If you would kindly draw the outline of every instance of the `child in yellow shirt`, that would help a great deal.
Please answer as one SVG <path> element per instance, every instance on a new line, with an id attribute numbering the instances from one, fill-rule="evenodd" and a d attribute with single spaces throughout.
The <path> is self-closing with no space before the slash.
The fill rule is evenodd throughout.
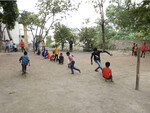
<path id="1" fill-rule="evenodd" d="M 54 50 L 55 54 L 55 56 L 54 61 L 58 61 L 58 54 L 59 52 L 57 44 Z"/>

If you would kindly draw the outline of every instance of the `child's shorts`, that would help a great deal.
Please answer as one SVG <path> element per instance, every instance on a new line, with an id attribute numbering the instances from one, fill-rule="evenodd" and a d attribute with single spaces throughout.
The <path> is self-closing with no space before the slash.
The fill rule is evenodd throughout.
<path id="1" fill-rule="evenodd" d="M 108 80 L 112 79 L 112 75 L 110 75 L 109 78 L 104 78 Z"/>

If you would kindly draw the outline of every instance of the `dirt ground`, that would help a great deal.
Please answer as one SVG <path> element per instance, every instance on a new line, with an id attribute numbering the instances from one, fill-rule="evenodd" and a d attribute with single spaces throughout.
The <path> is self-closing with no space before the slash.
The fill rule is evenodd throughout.
<path id="1" fill-rule="evenodd" d="M 31 65 L 32 66 L 28 67 L 26 76 L 23 76 L 21 72 L 21 66 L 18 60 L 22 54 L 21 52 L 15 53 L 0 53 L 0 113 L 150 113 L 150 54 L 145 59 L 141 59 L 140 80 L 140 90 L 136 92 L 135 87 L 136 63 L 137 59 L 131 56 L 129 52 L 111 51 L 113 55 L 112 57 L 106 54 L 101 54 L 101 58 L 103 66 L 106 61 L 111 61 L 111 67 L 113 73 L 114 83 L 109 82 L 105 82 L 102 76 L 101 72 L 95 72 L 94 70 L 97 66 L 96 64 L 92 65 L 90 63 L 90 57 L 91 53 L 81 52 L 73 52 L 74 57 L 76 61 L 75 66 L 82 70 L 80 75 L 77 71 L 73 76 L 71 73 L 70 69 L 67 68 L 67 58 L 64 52 L 65 60 L 65 65 L 60 65 L 54 62 L 51 62 L 47 59 L 45 59 L 30 52 L 29 56 L 31 60 Z"/>

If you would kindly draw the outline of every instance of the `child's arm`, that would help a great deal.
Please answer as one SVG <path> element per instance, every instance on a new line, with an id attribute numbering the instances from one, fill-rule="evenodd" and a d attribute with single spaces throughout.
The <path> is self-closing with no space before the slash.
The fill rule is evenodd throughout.
<path id="1" fill-rule="evenodd" d="M 22 57 L 20 57 L 19 61 L 21 64 Z"/>

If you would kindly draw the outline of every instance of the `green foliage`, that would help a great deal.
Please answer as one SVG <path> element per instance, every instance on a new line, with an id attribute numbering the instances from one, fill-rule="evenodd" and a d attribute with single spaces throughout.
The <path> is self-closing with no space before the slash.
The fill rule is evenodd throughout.
<path id="1" fill-rule="evenodd" d="M 19 14 L 16 2 L 10 1 L 8 2 L 7 0 L 6 2 L 2 1 L 0 3 L 0 23 L 2 23 L 6 25 L 8 29 L 13 29 L 15 25 L 15 23 Z"/>
<path id="2" fill-rule="evenodd" d="M 150 2 L 145 0 L 142 1 L 142 2 L 138 4 L 135 1 L 134 3 L 130 1 L 123 2 L 123 1 L 117 5 L 116 4 L 112 4 L 107 8 L 107 12 L 106 14 L 108 18 L 109 22 L 114 23 L 112 24 L 116 27 L 118 27 L 123 30 L 127 30 L 136 33 L 142 33 L 143 38 L 148 36 L 149 35 L 150 37 Z M 117 1 L 119 0 L 115 0 L 115 3 L 119 2 Z"/>
<path id="3" fill-rule="evenodd" d="M 53 38 L 51 36 L 47 36 L 46 39 L 46 46 L 50 46 L 52 42 L 51 38 Z"/>
<path id="4" fill-rule="evenodd" d="M 58 23 L 54 25 L 56 26 L 55 27 L 54 36 L 55 42 L 61 44 L 62 48 L 63 51 L 64 45 L 64 44 L 70 41 L 71 39 L 74 43 L 76 39 L 76 36 L 72 33 L 71 29 L 65 26 L 66 25 L 60 25 L 62 24 Z"/>
<path id="5" fill-rule="evenodd" d="M 91 28 L 84 27 L 86 28 L 82 28 L 79 34 L 80 41 L 83 42 L 84 46 L 83 46 L 85 51 L 86 51 L 94 50 L 92 49 L 98 45 L 98 41 L 97 38 L 98 40 L 97 36 L 98 32 L 97 34 L 96 28 L 90 27 Z"/>

